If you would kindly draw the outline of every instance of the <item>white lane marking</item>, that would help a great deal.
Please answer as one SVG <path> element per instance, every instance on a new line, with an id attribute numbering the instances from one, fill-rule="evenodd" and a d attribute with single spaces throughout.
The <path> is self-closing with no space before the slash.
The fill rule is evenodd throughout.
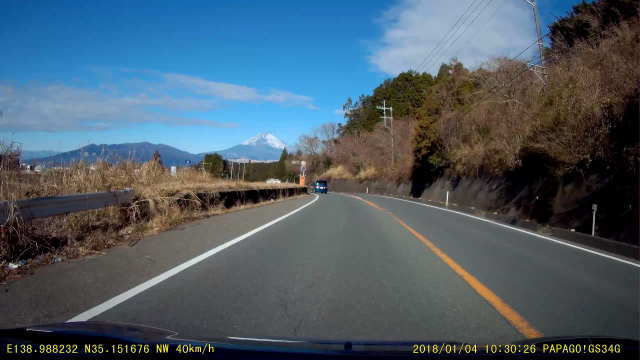
<path id="1" fill-rule="evenodd" d="M 486 222 L 506 228 L 527 234 L 550 241 L 566 246 L 581 250 L 593 254 L 630 265 L 640 268 L 640 264 L 635 262 L 623 259 L 600 252 L 579 246 L 556 239 L 542 235 L 519 228 L 511 226 L 465 213 L 453 210 L 441 208 L 439 207 L 417 202 L 384 195 L 377 195 L 367 194 L 369 195 L 383 197 L 427 207 L 432 208 L 465 216 L 478 220 Z"/>
<path id="2" fill-rule="evenodd" d="M 273 342 L 292 343 L 296 343 L 305 342 L 303 341 L 295 340 L 291 340 L 271 339 L 253 338 L 239 337 L 227 337 L 228 339 L 241 340 L 255 341 L 266 342 Z"/>
<path id="3" fill-rule="evenodd" d="M 319 197 L 314 194 L 315 198 L 312 201 L 282 216 L 248 232 L 227 242 L 207 251 L 206 252 L 160 274 L 151 279 L 144 282 L 127 291 L 120 294 L 68 320 L 68 322 L 86 321 L 108 310 L 165 280 L 227 248 L 247 238 L 296 213 L 317 201 Z"/>

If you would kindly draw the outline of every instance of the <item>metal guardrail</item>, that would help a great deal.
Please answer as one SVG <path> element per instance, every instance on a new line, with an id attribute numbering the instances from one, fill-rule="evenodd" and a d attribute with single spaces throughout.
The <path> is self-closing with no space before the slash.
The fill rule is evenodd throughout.
<path id="1" fill-rule="evenodd" d="M 53 197 L 48 197 L 11 201 L 0 201 L 0 224 L 4 223 L 17 211 L 22 219 L 27 220 L 64 214 L 101 208 L 131 202 L 135 195 L 133 189 L 127 189 L 110 192 L 105 192 L 87 193 Z"/>

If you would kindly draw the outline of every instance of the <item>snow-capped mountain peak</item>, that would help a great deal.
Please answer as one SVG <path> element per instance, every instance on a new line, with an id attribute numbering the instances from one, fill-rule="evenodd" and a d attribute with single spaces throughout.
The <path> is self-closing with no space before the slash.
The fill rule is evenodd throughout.
<path id="1" fill-rule="evenodd" d="M 250 146 L 265 145 L 279 149 L 284 149 L 286 146 L 286 144 L 271 133 L 261 133 L 243 142 L 242 141 L 242 145 L 252 145 Z"/>

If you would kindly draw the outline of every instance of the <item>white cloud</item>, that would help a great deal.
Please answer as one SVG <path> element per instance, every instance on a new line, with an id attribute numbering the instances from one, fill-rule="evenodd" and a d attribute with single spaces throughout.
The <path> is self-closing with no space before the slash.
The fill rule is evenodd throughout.
<path id="1" fill-rule="evenodd" d="M 272 90 L 267 94 L 261 96 L 261 100 L 276 103 L 289 104 L 295 106 L 302 106 L 312 110 L 318 110 L 319 108 L 312 103 L 312 98 L 303 95 L 299 95 L 285 91 L 277 90 Z"/>
<path id="2" fill-rule="evenodd" d="M 233 127 L 237 124 L 189 117 L 184 112 L 214 110 L 221 101 L 254 102 L 269 102 L 315 109 L 312 98 L 280 90 L 261 92 L 256 89 L 240 85 L 211 81 L 187 75 L 149 71 L 124 70 L 119 73 L 129 76 L 116 83 L 100 83 L 97 87 L 91 88 L 58 84 L 15 86 L 0 83 L 0 129 L 16 131 L 49 131 L 94 130 L 107 129 L 132 123 L 159 123 L 175 125 L 191 125 L 221 127 Z M 130 76 L 145 75 L 143 79 Z"/>
<path id="3" fill-rule="evenodd" d="M 0 128 L 7 130 L 34 131 L 102 130 L 133 123 L 151 122 L 178 125 L 195 125 L 219 127 L 235 126 L 231 123 L 225 123 L 171 114 L 170 111 L 208 110 L 214 108 L 214 103 L 209 100 L 188 98 L 184 99 L 167 97 L 152 98 L 142 94 L 127 96 L 117 96 L 94 90 L 62 85 L 51 85 L 18 87 L 5 85 L 0 87 L 0 108 L 2 112 L 0 119 Z"/>
<path id="4" fill-rule="evenodd" d="M 279 90 L 270 90 L 267 92 L 261 92 L 254 88 L 245 86 L 227 83 L 211 81 L 196 77 L 179 74 L 168 73 L 163 75 L 166 80 L 171 84 L 183 87 L 198 94 L 219 97 L 226 100 L 249 102 L 267 102 L 285 104 L 296 106 L 302 106 L 311 109 L 317 109 L 311 97 L 295 94 L 287 91 Z"/>
<path id="5" fill-rule="evenodd" d="M 259 97 L 258 93 L 256 89 L 244 86 L 227 83 L 209 81 L 201 78 L 179 74 L 169 73 L 163 75 L 167 82 L 172 85 L 180 86 L 194 92 L 194 93 L 222 98 L 226 100 L 242 101 L 247 102 L 256 101 Z"/>
<path id="6" fill-rule="evenodd" d="M 381 24 L 383 31 L 382 37 L 374 42 L 369 60 L 376 70 L 392 75 L 411 69 L 415 69 L 448 32 L 472 1 L 432 0 L 403 0 L 395 6 L 383 13 L 377 21 Z M 470 9 L 474 9 L 467 23 L 471 21 L 483 7 L 484 11 L 457 41 L 448 47 L 427 66 L 417 69 L 435 74 L 440 64 L 456 56 L 465 66 L 474 68 L 496 56 L 513 56 L 533 42 L 535 33 L 530 7 L 525 1 L 499 0 L 481 0 Z M 445 44 L 451 44 L 468 25 L 453 34 Z"/>

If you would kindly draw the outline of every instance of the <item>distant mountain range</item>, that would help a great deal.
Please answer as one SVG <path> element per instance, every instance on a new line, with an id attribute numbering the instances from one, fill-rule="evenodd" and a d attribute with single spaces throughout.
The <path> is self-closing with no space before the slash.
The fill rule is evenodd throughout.
<path id="1" fill-rule="evenodd" d="M 88 145 L 75 150 L 49 155 L 44 151 L 44 156 L 33 156 L 33 152 L 23 152 L 22 161 L 34 164 L 41 164 L 47 166 L 63 166 L 80 160 L 91 163 L 101 160 L 113 163 L 125 160 L 130 160 L 138 162 L 144 162 L 150 160 L 155 151 L 160 152 L 164 166 L 182 166 L 190 164 L 195 164 L 202 160 L 205 154 L 217 153 L 227 160 L 242 161 L 277 161 L 286 145 L 271 133 L 262 133 L 240 144 L 224 150 L 194 154 L 163 144 L 154 144 L 147 142 L 136 143 Z"/>
<path id="2" fill-rule="evenodd" d="M 22 151 L 21 152 L 21 159 L 24 161 L 40 158 L 52 156 L 57 154 L 60 152 L 54 151 L 46 151 L 48 150 L 40 151 L 34 151 L 24 150 Z"/>

